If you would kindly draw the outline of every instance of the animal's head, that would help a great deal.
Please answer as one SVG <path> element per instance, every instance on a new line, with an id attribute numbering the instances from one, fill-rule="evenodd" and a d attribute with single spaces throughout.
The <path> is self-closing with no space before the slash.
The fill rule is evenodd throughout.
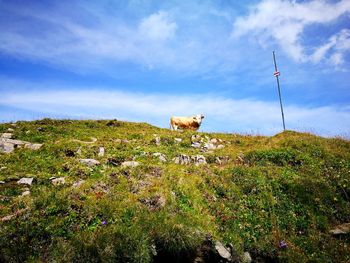
<path id="1" fill-rule="evenodd" d="M 204 115 L 202 114 L 200 114 L 193 117 L 193 119 L 199 124 L 201 124 L 202 120 L 204 117 Z"/>

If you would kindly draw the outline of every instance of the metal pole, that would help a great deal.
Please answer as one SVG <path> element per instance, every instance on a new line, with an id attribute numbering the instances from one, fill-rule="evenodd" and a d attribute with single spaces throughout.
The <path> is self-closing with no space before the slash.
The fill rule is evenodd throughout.
<path id="1" fill-rule="evenodd" d="M 283 129 L 285 132 L 285 124 L 283 108 L 281 96 L 280 86 L 279 79 L 279 73 L 277 67 L 275 55 L 275 51 L 273 51 L 273 57 L 275 70 L 275 74 L 274 74 L 276 77 L 278 89 L 279 98 L 281 111 L 283 124 Z"/>

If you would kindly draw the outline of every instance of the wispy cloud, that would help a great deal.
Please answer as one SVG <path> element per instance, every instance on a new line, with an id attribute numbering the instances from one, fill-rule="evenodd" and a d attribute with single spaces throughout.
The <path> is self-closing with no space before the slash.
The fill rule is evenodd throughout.
<path id="1" fill-rule="evenodd" d="M 119 90 L 109 90 L 99 87 L 74 90 L 66 87 L 51 85 L 49 90 L 33 89 L 31 84 L 16 83 L 24 89 L 1 92 L 0 105 L 21 110 L 25 112 L 32 112 L 32 118 L 41 118 L 47 116 L 51 116 L 70 118 L 89 118 L 102 119 L 115 118 L 133 121 L 144 121 L 162 127 L 168 127 L 169 118 L 173 115 L 190 115 L 202 113 L 206 115 L 205 121 L 202 128 L 205 131 L 212 131 L 271 134 L 281 131 L 281 120 L 278 102 L 267 102 L 251 99 L 230 99 L 210 94 L 184 95 L 179 96 L 173 95 L 136 93 L 126 92 Z M 345 107 L 334 107 L 330 106 L 320 107 L 303 107 L 295 105 L 286 105 L 285 110 L 287 128 L 302 131 L 309 131 L 328 136 L 341 135 L 349 135 L 350 119 L 350 109 Z M 0 109 L 0 120 L 5 121 L 14 120 L 4 111 Z M 22 118 L 21 114 L 17 114 L 15 120 Z M 39 108 L 41 113 L 34 114 Z"/>
<path id="2" fill-rule="evenodd" d="M 326 59 L 334 64 L 338 66 L 344 62 L 342 59 L 345 53 L 350 51 L 349 44 L 349 34 L 346 28 L 332 36 L 328 43 L 316 47 L 312 46 L 311 49 L 317 49 L 313 52 L 307 50 L 311 48 L 304 45 L 302 39 L 307 38 L 304 34 L 306 28 L 311 25 L 326 25 L 338 19 L 342 16 L 350 13 L 350 2 L 347 0 L 342 0 L 335 3 L 319 0 L 298 2 L 290 0 L 264 0 L 255 6 L 251 7 L 250 11 L 248 15 L 236 19 L 233 27 L 232 36 L 236 38 L 247 34 L 252 35 L 260 41 L 263 45 L 268 45 L 274 42 L 278 44 L 290 57 L 296 61 L 301 62 L 311 61 L 316 62 Z M 330 49 L 335 46 L 335 50 Z"/>

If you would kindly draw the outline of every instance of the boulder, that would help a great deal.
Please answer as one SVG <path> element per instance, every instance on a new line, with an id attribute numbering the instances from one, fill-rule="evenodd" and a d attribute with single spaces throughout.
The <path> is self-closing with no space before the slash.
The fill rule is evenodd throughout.
<path id="1" fill-rule="evenodd" d="M 186 165 L 191 163 L 191 158 L 188 156 L 184 154 L 181 154 L 179 155 L 172 160 L 177 164 Z"/>
<path id="2" fill-rule="evenodd" d="M 80 162 L 90 167 L 92 167 L 96 165 L 99 165 L 100 163 L 100 162 L 94 159 L 80 159 Z"/>
<path id="3" fill-rule="evenodd" d="M 11 139 L 12 137 L 12 133 L 3 133 L 0 137 L 3 138 L 7 139 Z"/>
<path id="4" fill-rule="evenodd" d="M 21 178 L 18 182 L 17 180 L 17 184 L 21 184 L 32 185 L 33 179 L 35 178 Z"/>
<path id="5" fill-rule="evenodd" d="M 124 167 L 136 167 L 140 164 L 138 162 L 134 161 L 126 161 L 122 163 L 121 166 Z"/>
<path id="6" fill-rule="evenodd" d="M 191 158 L 194 164 L 198 166 L 199 165 L 205 164 L 207 163 L 205 157 L 202 155 L 194 155 L 196 156 L 192 156 Z"/>
<path id="7" fill-rule="evenodd" d="M 9 128 L 8 127 L 7 132 L 11 133 L 15 131 L 14 130 L 13 128 Z"/>
<path id="8" fill-rule="evenodd" d="M 229 261 L 231 261 L 231 254 L 229 250 L 230 249 L 228 249 L 221 243 L 222 242 L 216 241 L 215 245 L 215 249 L 219 256 L 223 259 Z"/>
<path id="9" fill-rule="evenodd" d="M 191 145 L 191 147 L 196 148 L 200 148 L 201 147 L 201 143 L 197 142 L 193 142 Z"/>
<path id="10" fill-rule="evenodd" d="M 242 263 L 250 263 L 252 262 L 252 258 L 249 252 L 244 252 L 243 256 L 242 257 Z"/>
<path id="11" fill-rule="evenodd" d="M 213 143 L 207 142 L 209 143 L 205 143 L 202 148 L 203 151 L 215 150 L 216 148 L 216 147 Z"/>
<path id="12" fill-rule="evenodd" d="M 0 152 L 6 153 L 10 153 L 14 151 L 15 147 L 15 145 L 11 143 L 3 142 L 0 141 Z"/>

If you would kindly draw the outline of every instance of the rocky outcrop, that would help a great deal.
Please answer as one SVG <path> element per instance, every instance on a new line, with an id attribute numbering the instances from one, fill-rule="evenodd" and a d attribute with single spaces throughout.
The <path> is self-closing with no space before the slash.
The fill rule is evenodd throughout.
<path id="1" fill-rule="evenodd" d="M 26 141 L 10 139 L 12 138 L 12 134 L 8 133 L 3 133 L 0 138 L 0 152 L 6 153 L 10 153 L 14 151 L 15 148 L 19 148 L 22 147 L 27 148 L 33 150 L 37 150 L 41 148 L 42 144 L 35 143 L 31 143 Z"/>

